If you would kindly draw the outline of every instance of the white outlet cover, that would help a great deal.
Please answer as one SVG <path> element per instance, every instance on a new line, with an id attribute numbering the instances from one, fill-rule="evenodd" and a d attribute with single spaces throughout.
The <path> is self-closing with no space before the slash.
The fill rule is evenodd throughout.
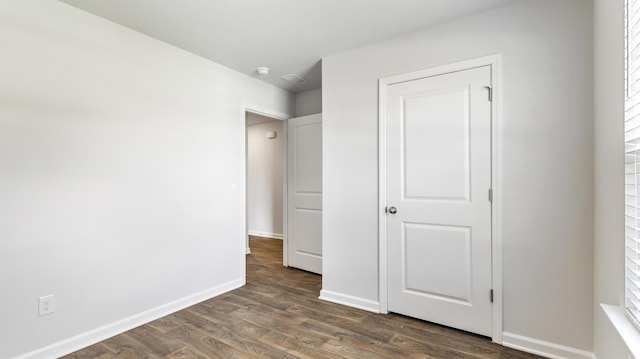
<path id="1" fill-rule="evenodd" d="M 55 296 L 53 295 L 49 295 L 45 296 L 39 297 L 39 309 L 38 313 L 40 317 L 41 316 L 51 314 L 55 312 Z"/>

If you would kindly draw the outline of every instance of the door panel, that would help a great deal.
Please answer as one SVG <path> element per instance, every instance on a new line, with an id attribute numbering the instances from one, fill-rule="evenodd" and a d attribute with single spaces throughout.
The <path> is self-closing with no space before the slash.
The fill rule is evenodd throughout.
<path id="1" fill-rule="evenodd" d="M 468 302 L 470 298 L 471 284 L 470 228 L 405 223 L 403 232 L 405 272 L 406 290 L 413 292 L 413 294 Z M 445 276 L 441 275 L 442 271 L 448 274 Z"/>
<path id="2" fill-rule="evenodd" d="M 322 214 L 321 210 L 309 209 L 304 209 L 298 208 L 296 211 L 296 231 L 295 235 L 296 241 L 296 246 L 298 253 L 315 256 L 322 256 L 322 239 L 321 235 L 322 231 Z"/>
<path id="3" fill-rule="evenodd" d="M 321 274 L 322 270 L 322 128 L 321 115 L 312 115 L 288 120 L 288 244 L 287 248 L 289 266 Z"/>
<path id="4" fill-rule="evenodd" d="M 322 166 L 321 162 L 322 142 L 322 135 L 321 118 L 315 118 L 311 119 L 306 117 L 289 120 L 289 129 L 293 129 L 293 136 L 292 136 L 295 161 L 294 169 L 296 194 L 310 194 L 314 195 L 322 193 Z M 313 197 L 317 199 L 322 197 Z"/>
<path id="5" fill-rule="evenodd" d="M 491 204 L 487 194 L 491 186 L 491 107 L 485 86 L 490 86 L 490 66 L 477 68 L 388 85 L 386 102 L 387 182 L 386 193 L 388 204 L 397 208 L 397 214 L 387 214 L 388 286 L 388 310 L 484 335 L 491 335 Z"/>
<path id="6" fill-rule="evenodd" d="M 405 145 L 405 164 L 404 168 L 405 182 L 405 196 L 419 198 L 468 200 L 470 190 L 469 165 L 470 160 L 468 131 L 469 127 L 469 118 L 468 87 L 463 87 L 432 92 L 420 93 L 405 97 L 403 102 Z M 423 114 L 429 114 L 429 121 L 423 121 Z"/>

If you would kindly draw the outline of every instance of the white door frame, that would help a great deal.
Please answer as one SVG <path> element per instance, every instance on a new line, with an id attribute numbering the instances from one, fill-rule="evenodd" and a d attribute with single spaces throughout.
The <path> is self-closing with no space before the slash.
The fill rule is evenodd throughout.
<path id="1" fill-rule="evenodd" d="M 479 58 L 436 67 L 414 72 L 379 79 L 379 180 L 379 219 L 379 300 L 381 313 L 388 313 L 387 286 L 387 228 L 385 208 L 386 204 L 386 125 L 387 121 L 386 114 L 387 86 L 398 83 L 490 65 L 493 97 L 491 105 L 491 162 L 492 166 L 491 171 L 493 195 L 493 200 L 491 205 L 492 217 L 491 221 L 492 251 L 492 286 L 494 293 L 492 311 L 492 340 L 497 343 L 502 344 L 503 311 L 502 282 L 502 141 L 501 127 L 502 117 L 501 105 L 502 101 L 501 86 L 501 53 Z"/>
<path id="2" fill-rule="evenodd" d="M 242 151 L 241 182 L 240 186 L 241 202 L 241 269 L 243 285 L 246 283 L 246 255 L 250 253 L 250 249 L 247 242 L 248 238 L 248 221 L 247 217 L 248 213 L 247 178 L 247 168 L 248 164 L 247 157 L 247 136 L 246 113 L 248 112 L 264 116 L 283 121 L 283 128 L 282 132 L 283 144 L 283 237 L 283 265 L 288 267 L 287 247 L 288 249 L 287 222 L 287 156 L 288 151 L 287 146 L 287 128 L 286 121 L 293 116 L 281 112 L 246 103 L 241 106 L 242 132 L 241 137 Z"/>

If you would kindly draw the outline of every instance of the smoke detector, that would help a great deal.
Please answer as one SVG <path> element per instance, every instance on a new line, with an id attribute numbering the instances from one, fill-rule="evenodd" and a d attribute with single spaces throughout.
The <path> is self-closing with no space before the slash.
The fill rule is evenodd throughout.
<path id="1" fill-rule="evenodd" d="M 261 76 L 269 74 L 270 70 L 269 68 L 265 67 L 259 67 L 255 70 L 259 76 L 260 74 Z"/>
<path id="2" fill-rule="evenodd" d="M 290 82 L 294 84 L 302 84 L 307 82 L 308 81 L 296 74 L 290 74 L 280 77 L 283 80 Z"/>

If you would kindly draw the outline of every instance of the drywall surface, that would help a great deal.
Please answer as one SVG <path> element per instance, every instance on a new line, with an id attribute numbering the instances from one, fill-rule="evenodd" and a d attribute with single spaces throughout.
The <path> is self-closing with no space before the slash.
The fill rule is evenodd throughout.
<path id="1" fill-rule="evenodd" d="M 248 209 L 248 228 L 249 234 L 278 238 L 282 238 L 283 232 L 283 163 L 284 159 L 283 144 L 283 121 L 276 120 L 247 127 L 247 144 L 248 168 L 247 177 Z M 272 131 L 276 133 L 276 138 L 270 139 L 265 134 Z"/>
<path id="2" fill-rule="evenodd" d="M 594 135 L 595 215 L 594 219 L 595 253 L 594 283 L 595 351 L 598 358 L 624 358 L 620 351 L 625 347 L 602 310 L 599 304 L 624 305 L 624 251 L 625 239 L 624 224 L 624 138 L 623 109 L 624 93 L 623 0 L 595 0 L 594 5 L 594 114 L 595 118 Z"/>
<path id="3" fill-rule="evenodd" d="M 323 142 L 324 154 L 323 290 L 357 301 L 378 302 L 378 79 L 390 76 L 498 53 L 502 54 L 502 91 L 502 191 L 497 193 L 497 200 L 502 201 L 504 331 L 519 336 L 585 351 L 592 351 L 593 295 L 593 135 L 592 2 L 580 0 L 525 0 L 420 32 L 329 57 L 323 59 Z"/>
<path id="4" fill-rule="evenodd" d="M 5 2 L 0 9 L 0 114 L 0 284 L 0 358 L 10 358 L 50 346 L 49 357 L 70 338 L 76 345 L 95 330 L 122 326 L 121 320 L 132 322 L 150 312 L 242 284 L 244 242 L 241 236 L 241 197 L 237 189 L 242 179 L 242 137 L 245 125 L 242 104 L 246 102 L 292 115 L 295 101 L 290 93 L 56 1 L 25 0 Z M 37 317 L 37 297 L 50 294 L 56 295 L 56 313 L 42 317 Z"/>
<path id="5" fill-rule="evenodd" d="M 300 117 L 323 112 L 322 111 L 322 89 L 318 89 L 296 94 L 296 117 Z"/>

